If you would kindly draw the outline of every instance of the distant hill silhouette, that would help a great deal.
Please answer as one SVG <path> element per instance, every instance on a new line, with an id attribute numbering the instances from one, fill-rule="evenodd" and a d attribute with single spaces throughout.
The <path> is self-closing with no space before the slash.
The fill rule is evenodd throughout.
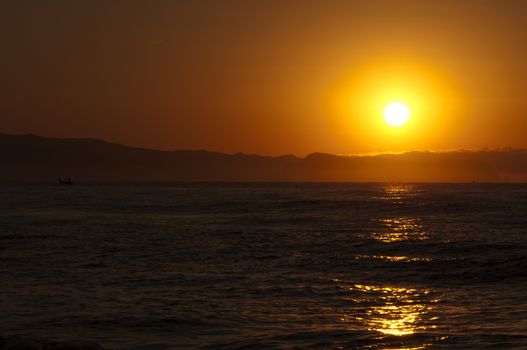
<path id="1" fill-rule="evenodd" d="M 58 139 L 29 135 L 15 135 L 0 134 L 0 181 L 54 181 L 59 177 L 68 177 L 78 181 L 344 181 L 377 182 L 523 182 L 527 181 L 527 151 L 508 149 L 473 151 L 433 152 L 414 152 L 368 156 L 340 156 L 318 153 L 311 154 L 302 159 L 291 155 L 271 157 L 238 153 L 233 155 L 199 150 L 162 151 L 130 147 L 94 139 Z"/>

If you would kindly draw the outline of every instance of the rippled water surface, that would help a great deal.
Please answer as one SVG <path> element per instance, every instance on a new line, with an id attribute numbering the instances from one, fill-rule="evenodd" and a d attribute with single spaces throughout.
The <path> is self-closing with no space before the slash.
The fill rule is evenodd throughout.
<path id="1" fill-rule="evenodd" d="M 48 184 L 0 184 L 0 335 L 27 334 L 59 340 L 92 340 L 108 347 L 193 348 L 218 349 L 435 349 L 527 348 L 527 185 L 496 185 L 474 184 L 459 185 L 343 184 L 79 184 L 61 187 Z"/>

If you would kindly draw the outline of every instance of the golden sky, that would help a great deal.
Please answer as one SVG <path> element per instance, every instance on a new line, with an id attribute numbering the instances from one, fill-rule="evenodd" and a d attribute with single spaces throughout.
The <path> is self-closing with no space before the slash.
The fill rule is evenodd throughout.
<path id="1" fill-rule="evenodd" d="M 527 148 L 527 1 L 401 1 L 383 0 L 349 1 L 73 1 L 11 0 L 4 4 L 1 14 L 3 52 L 0 59 L 3 67 L 0 113 L 0 132 L 37 134 L 55 137 L 93 137 L 136 146 L 167 149 L 206 149 L 231 153 L 240 152 L 273 155 L 291 153 L 301 156 L 311 152 L 346 154 L 416 150 L 472 149 L 502 147 Z M 409 123 L 397 128 L 388 126 L 382 117 L 386 104 L 395 101 L 405 103 L 410 111 Z"/>

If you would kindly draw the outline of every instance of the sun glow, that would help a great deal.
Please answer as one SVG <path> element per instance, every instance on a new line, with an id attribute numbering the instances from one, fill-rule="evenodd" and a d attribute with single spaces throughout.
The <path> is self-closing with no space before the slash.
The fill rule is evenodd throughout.
<path id="1" fill-rule="evenodd" d="M 396 127 L 404 125 L 408 121 L 409 117 L 409 112 L 408 108 L 405 104 L 396 102 L 395 103 L 391 103 L 385 108 L 384 113 L 384 117 L 387 123 L 391 125 Z"/>
<path id="2" fill-rule="evenodd" d="M 432 64 L 422 62 L 412 58 L 395 56 L 374 59 L 357 66 L 333 85 L 327 92 L 326 109 L 328 124 L 332 129 L 336 139 L 343 148 L 361 152 L 399 152 L 420 149 L 440 148 L 454 136 L 460 125 L 465 106 L 462 100 L 463 94 L 456 81 L 445 71 Z"/>

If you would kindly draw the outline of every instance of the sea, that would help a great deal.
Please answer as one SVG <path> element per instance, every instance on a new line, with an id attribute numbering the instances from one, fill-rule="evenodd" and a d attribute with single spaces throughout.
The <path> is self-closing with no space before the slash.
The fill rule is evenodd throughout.
<path id="1" fill-rule="evenodd" d="M 0 185 L 0 336 L 36 337 L 70 342 L 93 341 L 106 348 L 133 349 L 527 349 L 527 185 L 521 184 L 245 183 L 76 183 L 68 187 L 52 183 L 6 183 Z"/>

